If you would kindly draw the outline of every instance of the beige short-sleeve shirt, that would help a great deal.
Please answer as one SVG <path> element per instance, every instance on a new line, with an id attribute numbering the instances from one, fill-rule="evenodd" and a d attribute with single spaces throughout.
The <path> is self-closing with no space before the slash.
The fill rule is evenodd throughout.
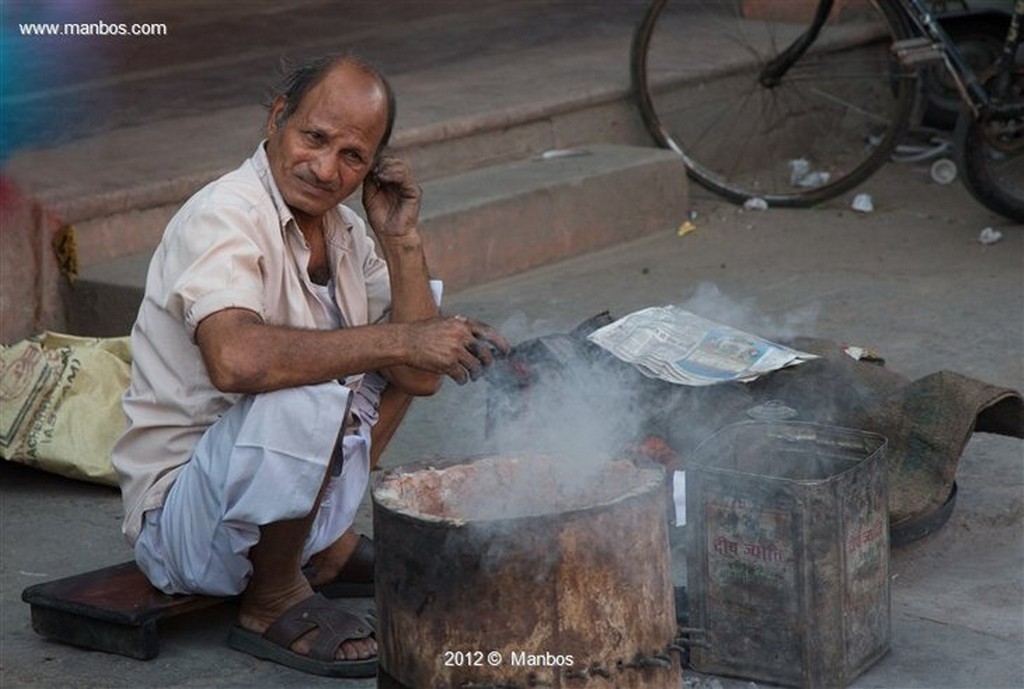
<path id="1" fill-rule="evenodd" d="M 129 427 L 113 448 L 112 461 L 119 475 L 126 514 L 122 529 L 131 544 L 137 539 L 145 511 L 161 506 L 179 469 L 189 460 L 202 434 L 240 397 L 219 391 L 212 385 L 194 339 L 196 327 L 205 317 L 225 308 L 240 307 L 256 312 L 269 324 L 322 329 L 334 327 L 306 274 L 310 251 L 271 174 L 263 144 L 237 169 L 198 191 L 172 218 L 150 264 L 143 301 L 131 337 L 133 358 L 131 384 L 122 401 Z M 349 208 L 340 206 L 326 217 L 325 236 L 333 270 L 336 301 L 347 327 L 381 321 L 391 298 L 386 264 L 377 254 L 364 222 Z"/>

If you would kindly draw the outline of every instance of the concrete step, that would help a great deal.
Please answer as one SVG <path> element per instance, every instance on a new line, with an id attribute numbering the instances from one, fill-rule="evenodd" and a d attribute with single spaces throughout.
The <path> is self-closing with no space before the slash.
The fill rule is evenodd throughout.
<path id="1" fill-rule="evenodd" d="M 579 147 L 554 156 L 538 156 L 425 181 L 421 221 L 431 273 L 445 280 L 447 289 L 453 290 L 511 274 L 549 262 L 678 226 L 685 218 L 689 206 L 686 173 L 675 154 L 655 148 L 600 144 Z M 85 268 L 69 293 L 68 330 L 81 335 L 112 336 L 128 334 L 141 300 L 150 250 L 99 262 Z"/>
<path id="2" fill-rule="evenodd" d="M 578 39 L 569 44 L 545 44 L 521 51 L 514 61 L 487 56 L 393 76 L 392 81 L 400 101 L 392 148 L 410 162 L 419 179 L 427 180 L 534 155 L 546 151 L 596 142 L 653 146 L 628 93 L 628 31 L 614 36 Z M 194 191 L 233 168 L 252 153 L 260 139 L 266 111 L 256 104 L 123 128 L 54 148 L 16 156 L 6 166 L 7 173 L 32 192 L 50 212 L 74 228 L 79 266 L 83 267 L 154 247 L 168 219 Z"/>
<path id="3" fill-rule="evenodd" d="M 264 3 L 273 16 L 234 10 L 227 12 L 233 38 L 260 48 L 242 52 L 227 45 L 208 54 L 210 36 L 225 33 L 219 19 L 199 22 L 158 47 L 168 55 L 142 54 L 125 73 L 19 96 L 39 109 L 59 100 L 81 129 L 74 137 L 57 139 L 53 148 L 20 151 L 4 164 L 2 180 L 13 180 L 28 201 L 0 237 L 0 338 L 10 342 L 45 328 L 71 331 L 93 320 L 67 311 L 84 287 L 118 258 L 151 253 L 171 216 L 191 194 L 248 158 L 262 136 L 265 110 L 255 103 L 265 84 L 267 68 L 284 49 L 279 31 L 267 31 L 278 21 L 292 22 L 295 35 L 315 35 L 293 56 L 352 47 L 382 63 L 400 99 L 392 147 L 409 161 L 420 181 L 450 180 L 487 196 L 490 192 L 461 174 L 535 157 L 545 151 L 602 143 L 654 148 L 629 93 L 629 47 L 632 31 L 647 5 L 646 0 L 626 0 L 611 5 L 552 0 L 534 6 L 509 0 L 448 0 L 380 20 L 370 9 L 357 23 L 326 21 L 340 11 L 329 0 L 306 0 L 308 13 L 278 12 L 276 3 Z M 70 267 L 83 276 L 68 300 L 62 273 Z M 460 284 L 490 276 L 460 268 L 455 273 Z M 563 247 L 530 247 L 530 251 L 555 257 L 566 255 Z M 74 249 L 58 258 L 51 245 L 58 238 Z M 533 241 L 563 242 L 557 233 Z M 135 97 L 130 109 L 109 107 Z M 584 251 L 588 244 L 572 242 L 573 247 Z M 511 255 L 525 250 L 502 248 Z"/>

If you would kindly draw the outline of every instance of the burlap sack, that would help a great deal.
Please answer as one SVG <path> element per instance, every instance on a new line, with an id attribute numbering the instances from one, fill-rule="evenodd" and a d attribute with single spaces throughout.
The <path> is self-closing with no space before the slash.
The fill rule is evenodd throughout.
<path id="1" fill-rule="evenodd" d="M 68 477 L 117 486 L 117 478 L 110 462 L 110 450 L 126 426 L 120 399 L 129 382 L 131 356 L 128 338 L 84 338 L 48 332 L 3 348 L 0 352 L 0 457 Z"/>

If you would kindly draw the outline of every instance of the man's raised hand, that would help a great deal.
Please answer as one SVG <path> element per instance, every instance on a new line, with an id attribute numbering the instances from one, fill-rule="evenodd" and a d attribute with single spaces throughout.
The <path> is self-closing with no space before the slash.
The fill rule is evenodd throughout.
<path id="1" fill-rule="evenodd" d="M 404 161 L 391 155 L 382 154 L 374 167 L 363 181 L 363 204 L 369 222 L 377 237 L 397 237 L 405 235 L 414 230 L 417 225 L 422 192 Z"/>

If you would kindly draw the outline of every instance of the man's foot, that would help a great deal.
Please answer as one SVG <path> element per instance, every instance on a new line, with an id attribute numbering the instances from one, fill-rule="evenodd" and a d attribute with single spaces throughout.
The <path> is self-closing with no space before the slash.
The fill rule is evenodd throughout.
<path id="1" fill-rule="evenodd" d="M 374 620 L 371 610 L 341 601 L 331 601 L 318 594 L 311 594 L 284 610 L 267 624 L 264 611 L 258 614 L 246 613 L 244 600 L 238 626 L 232 629 L 228 642 L 232 648 L 309 673 L 337 677 L 372 677 L 376 672 L 376 641 L 374 637 Z"/>
<path id="2" fill-rule="evenodd" d="M 373 541 L 365 536 L 356 534 L 349 529 L 331 546 L 323 551 L 312 556 L 304 571 L 313 588 L 329 598 L 364 597 L 374 597 L 373 583 L 375 554 Z"/>

